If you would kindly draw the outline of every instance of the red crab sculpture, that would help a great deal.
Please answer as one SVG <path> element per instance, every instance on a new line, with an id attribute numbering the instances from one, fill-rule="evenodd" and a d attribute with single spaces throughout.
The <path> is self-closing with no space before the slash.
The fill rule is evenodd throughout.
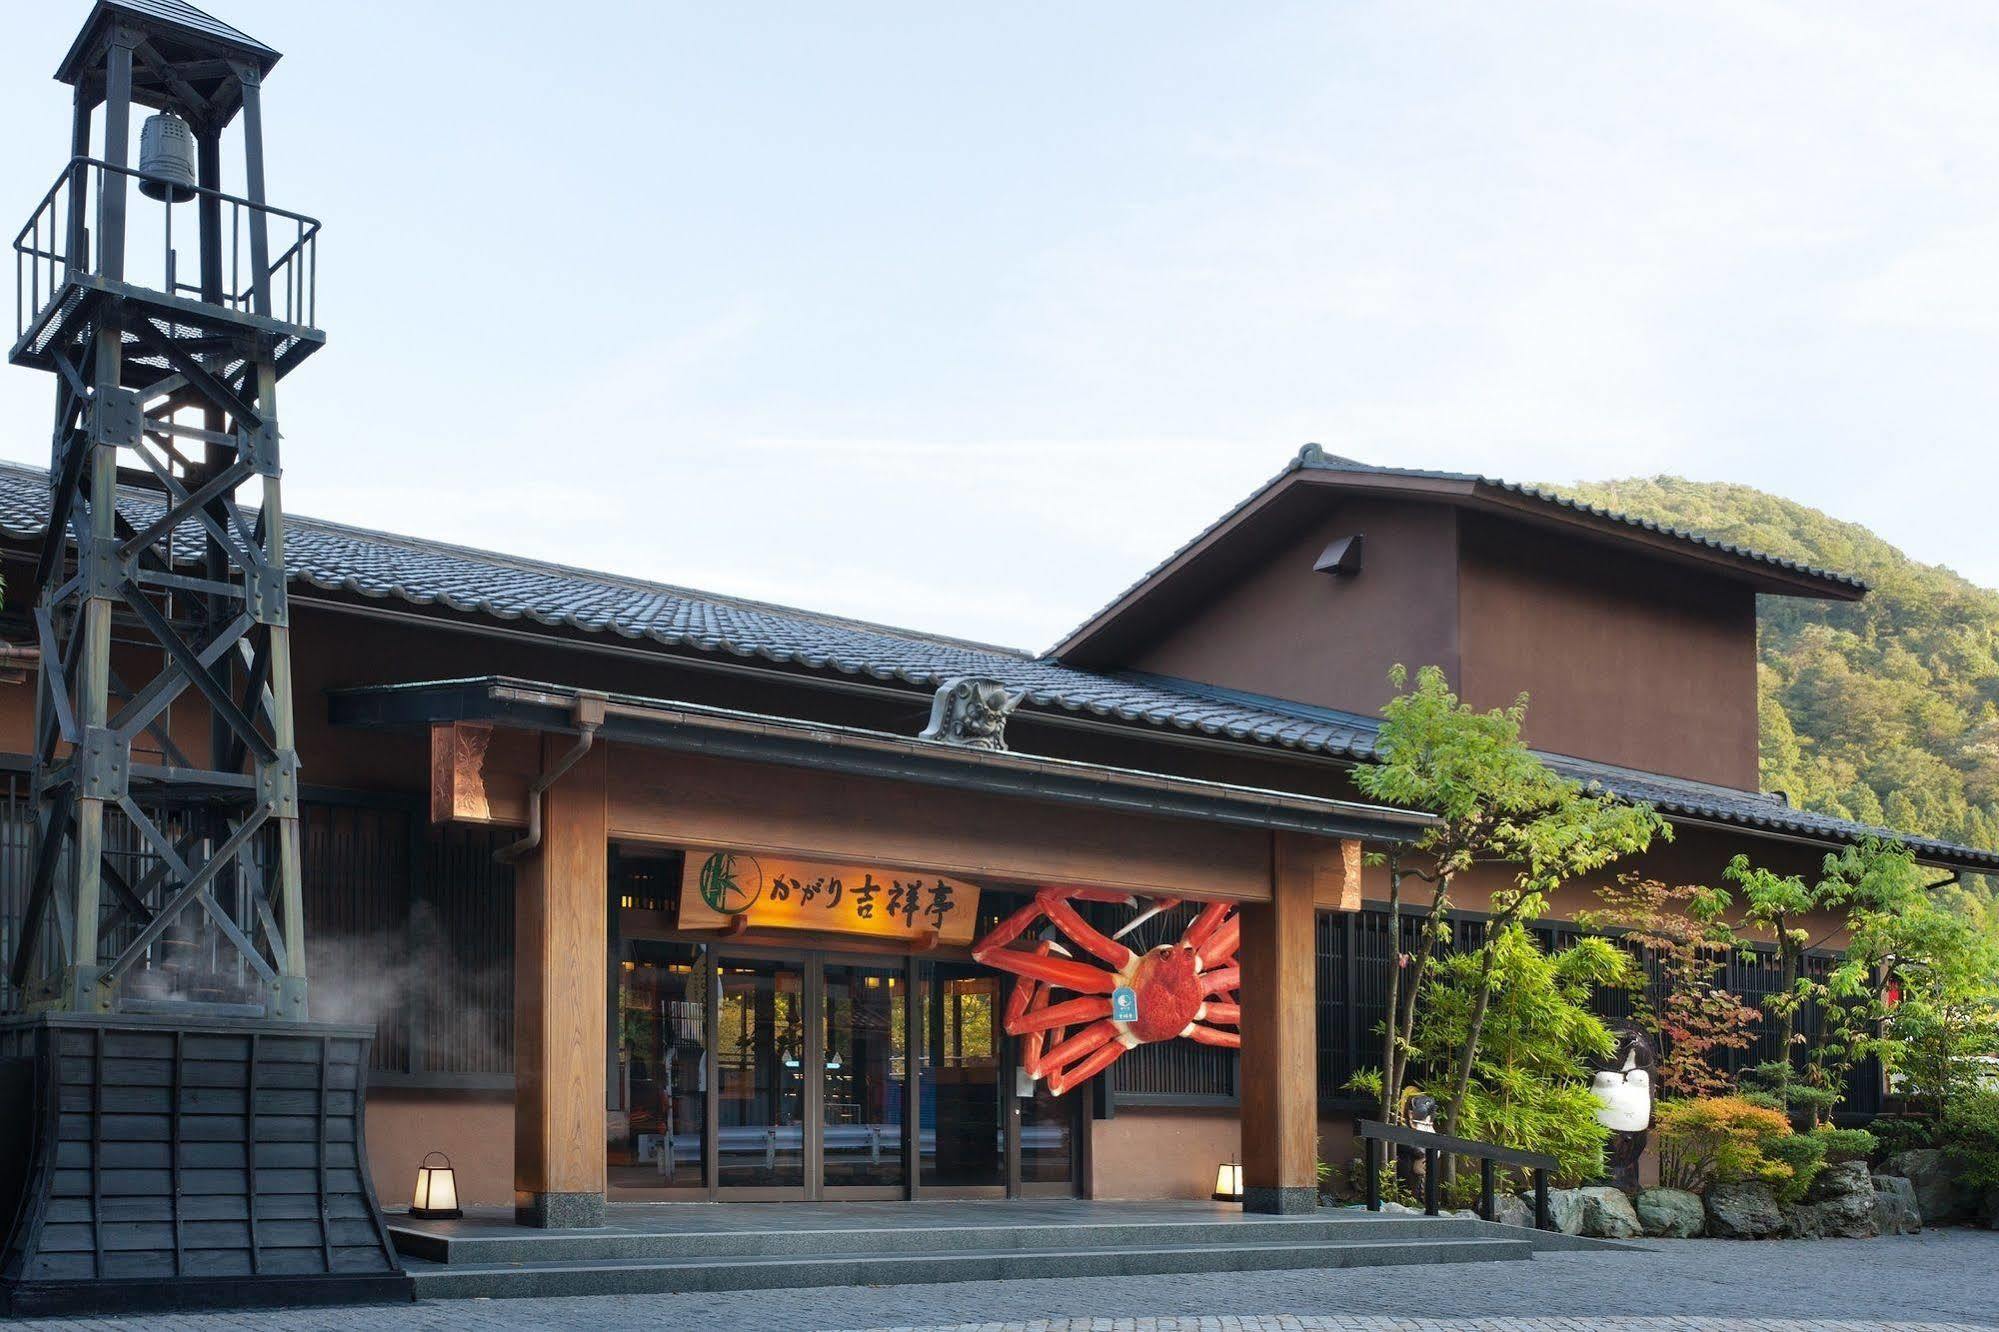
<path id="1" fill-rule="evenodd" d="M 973 944 L 974 960 L 1019 976 L 1003 1014 L 1006 1032 L 1022 1039 L 1022 1064 L 1031 1078 L 1044 1079 L 1057 1097 L 1106 1069 L 1129 1048 L 1181 1036 L 1209 1045 L 1240 1048 L 1240 1032 L 1206 1024 L 1239 1025 L 1239 922 L 1232 903 L 1207 903 L 1178 940 L 1140 953 L 1117 941 L 1144 921 L 1179 904 L 1179 899 L 1159 898 L 1110 937 L 1089 925 L 1071 904 L 1074 900 L 1138 905 L 1138 899 L 1125 893 L 1089 888 L 1047 888 Z M 1050 939 L 1025 948 L 1010 946 L 1043 917 L 1079 950 L 1103 965 L 1092 965 Z M 1136 1000 L 1135 1017 L 1114 1017 L 1113 995 L 1128 986 Z M 1050 1002 L 1055 989 L 1070 990 L 1080 997 Z"/>

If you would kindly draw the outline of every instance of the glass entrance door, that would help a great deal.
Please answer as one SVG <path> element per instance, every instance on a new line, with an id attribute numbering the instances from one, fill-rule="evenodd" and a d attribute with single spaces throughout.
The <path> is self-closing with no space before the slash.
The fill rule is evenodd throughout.
<path id="1" fill-rule="evenodd" d="M 919 1181 L 922 1190 L 998 1197 L 1005 1195 L 1009 1177 L 1008 1128 L 1011 1069 L 1003 1059 L 1002 980 L 998 973 L 966 963 L 924 961 L 918 964 Z"/>
<path id="2" fill-rule="evenodd" d="M 904 1196 L 908 1178 L 906 1122 L 908 989 L 905 965 L 860 965 L 825 960 L 820 969 L 823 1059 L 819 1121 L 819 1173 L 825 1196 L 898 1198 Z"/>
<path id="3" fill-rule="evenodd" d="M 776 1201 L 830 1198 L 981 1197 L 1073 1192 L 1081 1167 L 1081 1095 L 1057 1099 L 1016 1073 L 1017 1052 L 1002 1026 L 1008 979 L 968 961 L 780 951 L 709 942 L 627 940 L 613 990 L 614 1046 L 607 1120 L 609 1183 L 618 1195 Z"/>
<path id="4" fill-rule="evenodd" d="M 817 1066 L 817 1033 L 808 1021 L 807 969 L 799 961 L 724 956 L 717 968 L 715 1113 L 709 1147 L 717 1189 L 730 1197 L 806 1198 L 808 1129 L 818 1081 L 807 1072 Z"/>

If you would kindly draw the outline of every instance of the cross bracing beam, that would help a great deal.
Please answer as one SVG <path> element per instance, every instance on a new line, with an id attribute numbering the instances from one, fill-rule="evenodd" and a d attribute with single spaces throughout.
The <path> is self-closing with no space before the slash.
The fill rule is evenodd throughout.
<path id="1" fill-rule="evenodd" d="M 276 338 L 221 335 L 104 301 L 60 365 L 51 472 L 56 520 L 36 571 L 35 629 L 42 662 L 34 787 L 42 808 L 27 918 L 8 970 L 34 1007 L 78 1011 L 157 1010 L 162 1002 L 256 1006 L 271 1016 L 306 1017 L 296 760 L 291 721 L 288 617 L 277 475 Z M 121 357 L 134 352 L 170 369 L 138 391 L 125 388 Z"/>

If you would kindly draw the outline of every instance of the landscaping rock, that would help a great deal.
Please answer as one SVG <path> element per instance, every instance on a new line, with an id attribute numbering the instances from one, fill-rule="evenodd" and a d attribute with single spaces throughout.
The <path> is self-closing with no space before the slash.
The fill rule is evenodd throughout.
<path id="1" fill-rule="evenodd" d="M 1878 1233 L 1875 1215 L 1875 1196 L 1870 1189 L 1868 1195 L 1845 1194 L 1826 1200 L 1783 1207 L 1785 1228 L 1794 1238 L 1872 1238 Z"/>
<path id="2" fill-rule="evenodd" d="M 1912 1184 L 1907 1178 L 1893 1175 L 1873 1175 L 1870 1180 L 1875 1191 L 1874 1208 L 1877 1233 L 1883 1235 L 1916 1234 L 1922 1230 L 1922 1217 Z"/>
<path id="3" fill-rule="evenodd" d="M 1704 1199 L 1709 1234 L 1717 1238 L 1758 1239 L 1774 1237 L 1786 1230 L 1786 1220 L 1769 1185 L 1758 1182 L 1716 1185 Z"/>
<path id="4" fill-rule="evenodd" d="M 1584 1202 L 1581 1189 L 1560 1189 L 1550 1188 L 1549 1193 L 1549 1206 L 1550 1218 L 1557 1230 L 1564 1234 L 1581 1235 L 1584 1216 Z M 1529 1207 L 1530 1225 L 1533 1205 L 1533 1193 L 1521 1194 L 1521 1200 Z"/>
<path id="5" fill-rule="evenodd" d="M 1895 1153 L 1883 1163 L 1883 1173 L 1907 1178 L 1913 1187 L 1923 1223 L 1933 1225 L 1967 1218 L 1973 1214 L 1975 1201 L 1959 1183 L 1964 1163 L 1942 1149 L 1924 1148 Z"/>
<path id="6" fill-rule="evenodd" d="M 1609 1239 L 1632 1239 L 1643 1235 L 1643 1228 L 1630 1200 L 1620 1189 L 1604 1186 L 1592 1186 L 1577 1190 L 1582 1199 L 1581 1233 L 1586 1236 Z"/>
<path id="7" fill-rule="evenodd" d="M 1640 1192 L 1635 1201 L 1634 1210 L 1646 1236 L 1669 1238 L 1692 1238 L 1700 1236 L 1705 1229 L 1706 1217 L 1701 1198 L 1692 1192 L 1671 1188 L 1655 1188 Z"/>
<path id="8" fill-rule="evenodd" d="M 1531 1202 L 1515 1196 L 1501 1194 L 1495 1198 L 1495 1222 L 1530 1229 L 1534 1227 L 1534 1212 Z"/>
<path id="9" fill-rule="evenodd" d="M 1819 1202 L 1857 1196 L 1871 1201 L 1873 1188 L 1868 1167 L 1864 1161 L 1844 1161 L 1825 1166 L 1814 1180 L 1809 1193 L 1810 1201 Z"/>

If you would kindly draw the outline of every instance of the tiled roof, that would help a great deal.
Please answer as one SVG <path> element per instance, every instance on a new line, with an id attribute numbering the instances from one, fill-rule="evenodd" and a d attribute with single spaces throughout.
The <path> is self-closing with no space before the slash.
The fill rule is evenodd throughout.
<path id="1" fill-rule="evenodd" d="M 1782 797 L 1546 752 L 1540 755 L 1554 770 L 1629 800 L 1648 803 L 1668 815 L 1730 824 L 1781 834 L 1853 843 L 1870 836 L 1903 841 L 1923 856 L 1960 865 L 1999 869 L 1999 852 L 1966 847 L 1791 807 Z M 1306 730 L 1269 737 L 1275 743 L 1362 762 L 1374 760 L 1380 723 L 1376 718 L 1181 680 L 1168 680 L 1128 673 L 1118 678 L 1188 697 L 1244 709 L 1242 716 L 1289 717 L 1309 724 Z M 1248 738 L 1265 739 L 1253 730 Z"/>
<path id="2" fill-rule="evenodd" d="M 232 26 L 182 0 L 104 0 L 109 7 L 126 10 L 144 17 L 157 18 L 232 44 L 267 53 L 275 57 L 277 52 Z"/>
<path id="3" fill-rule="evenodd" d="M 1724 554 L 1808 577 L 1827 580 L 1864 592 L 1868 585 L 1857 576 L 1798 562 L 1751 548 L 1728 543 L 1701 532 L 1677 527 L 1588 503 L 1539 486 L 1475 474 L 1380 467 L 1325 453 L 1318 445 L 1306 445 L 1292 466 L 1307 470 L 1364 473 L 1400 477 L 1458 481 L 1494 488 L 1535 501 L 1684 541 Z"/>
<path id="4" fill-rule="evenodd" d="M 956 674 L 988 675 L 1024 692 L 1035 707 L 1358 761 L 1372 759 L 1379 722 L 1373 718 L 1167 678 L 1081 670 L 1015 650 L 287 515 L 287 569 L 293 581 L 324 590 L 651 641 L 676 649 L 725 654 L 930 688 Z M 1776 797 L 1551 755 L 1557 768 L 1628 798 L 1652 802 L 1664 813 L 1819 839 L 1847 841 L 1890 832 L 1788 807 Z M 47 517 L 47 477 L 39 470 L 0 462 L 0 533 L 19 541 L 38 541 Z M 1999 868 L 1999 854 L 1906 837 L 1925 856 L 1968 867 Z M 159 509 L 152 497 L 126 496 L 120 509 L 140 527 Z"/>
<path id="5" fill-rule="evenodd" d="M 1227 527 L 1291 474 L 1304 471 L 1353 474 L 1419 481 L 1443 481 L 1498 490 L 1556 508 L 1653 533 L 1732 557 L 1804 577 L 1822 580 L 1864 595 L 1869 585 L 1853 575 L 1806 565 L 1778 556 L 1721 541 L 1708 535 L 1585 503 L 1544 488 L 1471 473 L 1383 467 L 1328 453 L 1319 444 L 1307 444 L 1274 476 L 1180 546 L 1066 634 L 1054 650 L 1063 653 L 1097 622 L 1104 619 L 1215 533 Z"/>

